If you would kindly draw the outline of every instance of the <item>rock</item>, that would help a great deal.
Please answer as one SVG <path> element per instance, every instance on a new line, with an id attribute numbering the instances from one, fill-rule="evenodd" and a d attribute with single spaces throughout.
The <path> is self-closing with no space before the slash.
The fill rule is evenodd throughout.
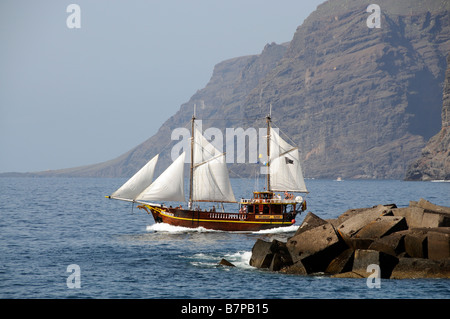
<path id="1" fill-rule="evenodd" d="M 382 205 L 377 206 L 372 208 L 359 211 L 357 213 L 343 221 L 337 228 L 337 230 L 343 239 L 347 242 L 349 238 L 353 237 L 353 236 L 370 222 L 375 220 L 379 217 L 388 214 L 392 214 L 390 208 Z"/>
<path id="2" fill-rule="evenodd" d="M 448 216 L 444 216 L 444 215 L 427 212 L 425 210 L 422 223 L 422 227 L 430 227 L 428 228 L 437 227 L 443 227 L 450 226 L 450 219 Z"/>
<path id="3" fill-rule="evenodd" d="M 356 238 L 380 238 L 395 232 L 407 229 L 406 221 L 404 217 L 392 216 L 380 216 L 375 219 L 359 230 L 355 235 Z"/>
<path id="4" fill-rule="evenodd" d="M 282 272 L 288 274 L 303 275 L 307 275 L 308 273 L 305 267 L 302 263 L 303 262 L 299 261 L 287 267 L 281 269 L 280 272 Z"/>
<path id="5" fill-rule="evenodd" d="M 274 271 L 278 271 L 283 268 L 292 265 L 293 263 L 291 256 L 286 246 L 286 243 L 281 242 L 277 240 L 273 240 L 270 249 L 273 254 L 272 262 L 271 263 L 269 267 L 269 270 Z"/>
<path id="6" fill-rule="evenodd" d="M 373 250 L 356 250 L 355 252 L 353 266 L 352 271 L 364 277 L 367 277 L 371 274 L 367 272 L 367 266 L 374 264 L 380 266 L 381 278 L 389 278 L 393 269 L 398 262 L 397 258 L 387 254 Z"/>
<path id="7" fill-rule="evenodd" d="M 219 265 L 221 265 L 231 267 L 235 267 L 235 265 L 225 259 L 221 259 L 221 262 L 220 260 Z"/>
<path id="8" fill-rule="evenodd" d="M 424 140 L 437 132 L 441 116 L 442 79 L 445 72 L 444 58 L 449 48 L 450 29 L 447 0 L 433 0 L 424 5 L 419 0 L 384 1 L 381 5 L 384 22 L 381 30 L 369 30 L 363 20 L 369 16 L 359 1 L 336 0 L 324 2 L 297 28 L 289 44 L 266 46 L 260 54 L 230 59 L 217 64 L 207 85 L 201 88 L 168 119 L 151 138 L 118 157 L 107 162 L 59 171 L 42 172 L 40 176 L 82 176 L 125 177 L 136 171 L 154 155 L 162 151 L 160 161 L 169 163 L 171 148 L 167 147 L 173 129 L 184 126 L 192 116 L 192 106 L 197 103 L 197 117 L 207 119 L 210 127 L 224 128 L 240 127 L 245 117 L 248 127 L 260 128 L 260 119 L 250 122 L 254 115 L 261 113 L 261 108 L 272 103 L 287 133 L 303 149 L 305 169 L 311 177 L 331 177 L 339 173 L 342 177 L 391 178 L 404 178 L 405 164 L 415 158 L 425 144 Z M 246 164 L 238 173 L 249 177 L 251 171 Z M 374 31 L 383 31 L 382 37 Z"/>
<path id="9" fill-rule="evenodd" d="M 342 273 L 331 275 L 332 278 L 355 278 L 357 279 L 364 278 L 367 276 L 363 276 L 357 273 L 351 271 L 349 272 Z"/>
<path id="10" fill-rule="evenodd" d="M 430 138 L 427 144 L 422 150 L 422 156 L 414 162 L 410 164 L 407 170 L 406 175 L 406 180 L 450 180 L 450 96 L 450 54 L 447 54 L 447 68 L 445 74 L 445 76 L 442 103 L 441 124 L 441 130 L 437 134 Z"/>
<path id="11" fill-rule="evenodd" d="M 303 232 L 290 238 L 289 239 L 286 245 L 292 258 L 293 263 L 301 261 L 309 273 L 324 271 L 330 262 L 341 252 L 345 249 L 345 245 L 343 245 L 334 228 L 330 223 L 326 222 L 326 223 Z"/>
<path id="12" fill-rule="evenodd" d="M 404 237 L 406 236 L 406 231 L 401 231 L 383 237 L 375 240 L 367 249 L 379 251 L 390 255 L 397 256 L 405 251 Z"/>
<path id="13" fill-rule="evenodd" d="M 394 268 L 390 277 L 392 279 L 404 279 L 427 278 L 450 278 L 450 260 L 438 261 L 428 259 L 418 258 L 399 258 L 399 262 Z"/>
<path id="14" fill-rule="evenodd" d="M 368 249 L 374 241 L 375 240 L 371 238 L 367 238 L 345 237 L 343 239 L 346 245 L 354 250 L 359 249 Z"/>
<path id="15" fill-rule="evenodd" d="M 405 218 L 408 228 L 413 228 L 424 227 L 422 223 L 423 221 L 424 209 L 419 207 L 413 207 L 409 206 L 411 207 L 396 208 L 392 210 L 394 216 L 400 216 Z"/>
<path id="16" fill-rule="evenodd" d="M 450 207 L 448 207 L 436 205 L 422 198 L 417 202 L 411 201 L 410 202 L 410 206 L 415 207 L 420 207 L 426 210 L 426 211 L 438 213 L 443 214 L 450 214 Z"/>
<path id="17" fill-rule="evenodd" d="M 264 241 L 258 238 L 252 249 L 252 254 L 251 258 L 249 262 L 250 266 L 256 267 L 259 268 L 269 268 L 271 264 L 273 258 L 273 254 L 270 248 L 272 244 L 272 243 Z"/>
<path id="18" fill-rule="evenodd" d="M 428 232 L 428 258 L 434 260 L 441 260 L 450 258 L 450 227 L 442 227 L 433 229 Z"/>
<path id="19" fill-rule="evenodd" d="M 419 206 L 418 202 L 411 201 L 409 207 L 393 209 L 394 216 L 401 216 L 405 217 L 407 224 L 409 228 L 436 227 L 446 227 L 450 226 L 450 214 L 438 208 L 442 208 L 442 206 L 433 205 L 439 207 L 433 210 Z"/>
<path id="20" fill-rule="evenodd" d="M 374 265 L 380 266 L 380 278 L 450 278 L 450 227 L 430 227 L 408 228 L 408 225 L 430 225 L 430 219 L 426 219 L 426 214 L 440 217 L 447 216 L 445 208 L 422 200 L 418 202 L 412 202 L 411 206 L 406 208 L 396 208 L 395 204 L 374 206 L 374 207 L 347 211 L 336 219 L 324 220 L 312 213 L 308 213 L 298 231 L 284 243 L 277 240 L 268 242 L 258 239 L 252 250 L 251 265 L 257 267 L 290 274 L 306 275 L 321 272 L 340 278 L 368 278 L 372 273 L 367 266 Z M 338 232 L 333 223 L 343 231 Z M 408 274 L 408 266 L 412 270 Z"/>
<path id="21" fill-rule="evenodd" d="M 408 256 L 416 258 L 427 258 L 428 256 L 427 234 L 428 230 L 426 229 L 412 229 L 406 234 L 404 239 L 405 247 L 405 251 Z"/>
<path id="22" fill-rule="evenodd" d="M 424 199 L 420 199 L 419 202 L 410 201 L 410 207 L 416 207 L 420 208 L 424 210 L 423 216 L 420 227 L 450 227 L 450 209 L 447 207 L 435 205 Z"/>
<path id="23" fill-rule="evenodd" d="M 292 259 L 290 254 L 286 246 L 286 243 L 281 242 L 277 240 L 273 240 L 272 242 L 268 242 L 258 239 L 252 249 L 252 255 L 249 264 L 254 267 L 261 268 L 268 268 L 272 271 L 277 271 L 286 266 L 292 265 Z"/>
<path id="24" fill-rule="evenodd" d="M 339 224 L 343 223 L 346 220 L 364 211 L 371 209 L 372 208 L 359 208 L 355 209 L 350 209 L 346 211 L 337 218 L 337 219 L 339 222 Z"/>
<path id="25" fill-rule="evenodd" d="M 298 227 L 297 231 L 294 236 L 297 235 L 301 234 L 301 233 L 316 227 L 326 224 L 327 222 L 311 212 L 308 212 L 299 228 Z"/>
<path id="26" fill-rule="evenodd" d="M 331 262 L 326 269 L 325 272 L 329 274 L 336 274 L 351 271 L 353 263 L 354 254 L 354 250 L 350 248 L 344 251 L 338 256 L 334 259 Z"/>

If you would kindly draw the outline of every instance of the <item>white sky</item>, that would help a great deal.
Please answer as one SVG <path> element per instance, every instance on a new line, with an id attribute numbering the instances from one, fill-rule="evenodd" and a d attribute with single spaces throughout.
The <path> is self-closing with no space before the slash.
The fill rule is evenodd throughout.
<path id="1" fill-rule="evenodd" d="M 197 91 L 205 86 L 211 77 L 214 65 L 229 58 L 260 53 L 267 43 L 291 41 L 297 27 L 323 0 L 304 1 L 298 0 L 159 0 L 155 1 L 121 0 L 58 0 L 48 1 L 0 0 L 0 172 L 22 172 L 64 168 L 96 163 L 115 158 L 147 139 Z M 67 6 L 73 2 L 81 7 L 81 29 L 69 29 L 66 24 Z"/>

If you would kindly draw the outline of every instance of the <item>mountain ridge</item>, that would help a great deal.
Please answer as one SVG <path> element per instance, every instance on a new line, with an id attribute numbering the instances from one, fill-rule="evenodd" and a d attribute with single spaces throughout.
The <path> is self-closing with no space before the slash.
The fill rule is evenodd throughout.
<path id="1" fill-rule="evenodd" d="M 170 156 L 171 132 L 178 127 L 185 127 L 193 113 L 193 106 L 197 104 L 197 118 L 203 119 L 203 128 L 216 127 L 224 131 L 228 127 L 262 127 L 269 105 L 273 105 L 273 119 L 280 129 L 286 132 L 299 147 L 306 177 L 325 178 L 382 178 L 403 179 L 408 164 L 419 155 L 427 140 L 439 131 L 442 103 L 442 89 L 446 65 L 445 56 L 450 50 L 450 1 L 377 1 L 381 8 L 381 28 L 367 28 L 366 21 L 369 14 L 365 11 L 370 1 L 332 0 L 322 4 L 297 28 L 291 41 L 283 44 L 268 43 L 260 54 L 232 58 L 218 63 L 214 68 L 210 81 L 163 124 L 154 136 L 120 156 L 107 162 L 74 168 L 33 173 L 26 176 L 60 176 L 129 177 L 160 151 L 161 170 L 171 162 Z M 254 171 L 241 164 L 234 164 L 230 167 L 240 176 L 248 176 Z"/>

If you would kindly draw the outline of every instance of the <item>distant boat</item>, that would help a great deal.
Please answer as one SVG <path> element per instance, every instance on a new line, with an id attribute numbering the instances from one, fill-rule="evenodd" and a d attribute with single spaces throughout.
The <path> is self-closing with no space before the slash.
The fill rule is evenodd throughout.
<path id="1" fill-rule="evenodd" d="M 294 224 L 296 215 L 306 209 L 306 201 L 300 196 L 295 196 L 287 192 L 308 193 L 304 180 L 300 163 L 298 148 L 292 146 L 282 139 L 276 131 L 271 126 L 271 118 L 270 114 L 266 117 L 267 127 L 267 135 L 268 165 L 267 184 L 265 190 L 253 192 L 253 197 L 249 199 L 241 199 L 235 212 L 224 212 L 223 203 L 237 203 L 231 185 L 225 159 L 225 155 L 208 142 L 196 124 L 194 115 L 191 122 L 191 152 L 189 188 L 187 207 L 183 208 L 181 203 L 186 202 L 184 191 L 184 175 L 185 151 L 156 179 L 152 182 L 158 155 L 157 155 L 123 185 L 107 198 L 122 200 L 137 203 L 139 208 L 144 210 L 153 215 L 155 222 L 192 228 L 201 227 L 208 229 L 227 231 L 255 231 L 272 228 L 290 226 Z M 209 202 L 221 205 L 221 209 L 213 205 L 208 211 L 195 208 L 197 202 Z M 181 202 L 177 207 L 168 206 L 163 203 L 153 203 L 158 202 Z M 283 192 L 283 198 L 274 192 Z"/>
<path id="2" fill-rule="evenodd" d="M 336 181 L 340 181 L 339 182 L 343 181 L 341 177 L 337 177 Z"/>

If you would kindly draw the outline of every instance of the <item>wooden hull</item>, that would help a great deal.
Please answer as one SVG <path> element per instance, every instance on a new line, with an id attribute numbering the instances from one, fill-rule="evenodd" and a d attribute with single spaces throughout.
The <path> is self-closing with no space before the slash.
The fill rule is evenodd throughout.
<path id="1" fill-rule="evenodd" d="M 210 212 L 152 206 L 146 204 L 141 207 L 146 209 L 148 213 L 152 214 L 156 222 L 161 222 L 176 226 L 192 228 L 203 227 L 207 229 L 226 231 L 256 231 L 274 228 L 291 226 L 295 221 L 295 214 L 290 213 L 278 214 L 253 214 L 247 213 L 243 214 L 237 213 L 232 213 Z"/>

